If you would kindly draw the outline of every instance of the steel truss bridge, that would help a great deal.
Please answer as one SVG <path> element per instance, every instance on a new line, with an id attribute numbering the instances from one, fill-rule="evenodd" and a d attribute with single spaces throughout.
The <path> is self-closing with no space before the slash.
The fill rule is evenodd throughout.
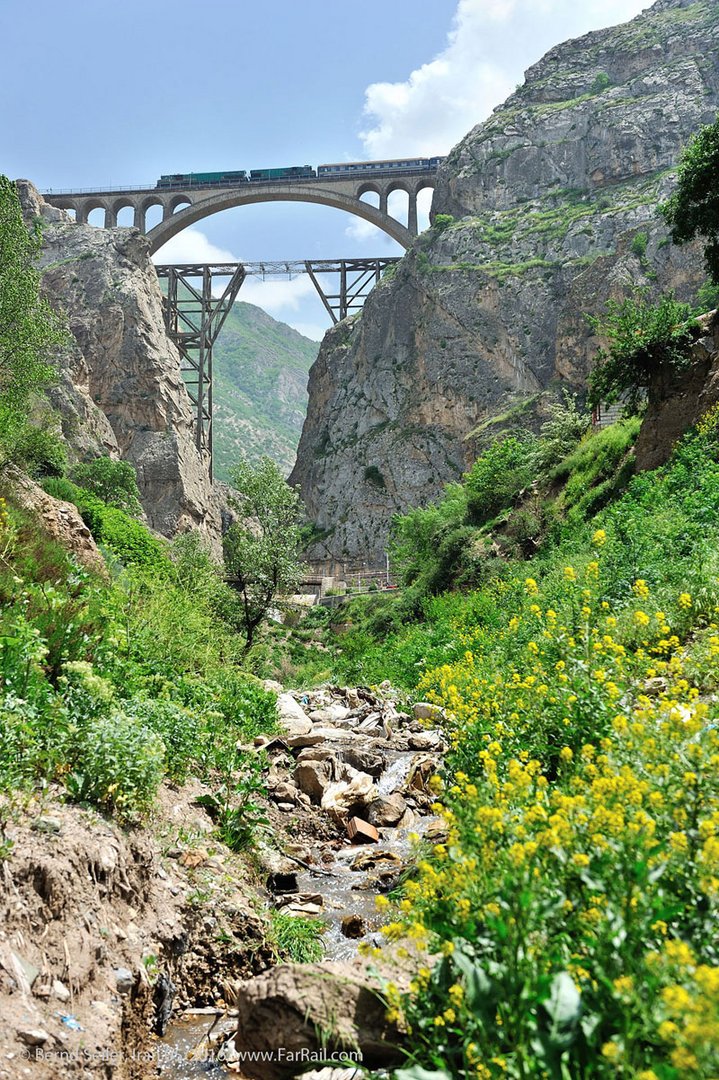
<path id="1" fill-rule="evenodd" d="M 199 452 L 207 460 L 211 479 L 213 474 L 213 347 L 245 279 L 252 276 L 265 280 L 276 278 L 292 279 L 307 273 L 317 291 L 332 322 L 336 323 L 360 310 L 367 296 L 387 268 L 399 260 L 395 256 L 370 259 L 303 260 L 261 262 L 201 264 L 161 264 L 156 267 L 163 295 L 163 308 L 166 327 L 180 354 L 183 378 L 194 409 L 196 444 Z"/>

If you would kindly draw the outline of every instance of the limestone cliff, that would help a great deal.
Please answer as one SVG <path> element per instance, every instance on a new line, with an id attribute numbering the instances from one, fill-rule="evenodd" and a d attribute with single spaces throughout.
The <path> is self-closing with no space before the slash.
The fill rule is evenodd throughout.
<path id="1" fill-rule="evenodd" d="M 451 152 L 439 176 L 433 207 L 434 224 L 415 244 L 395 272 L 372 293 L 360 318 L 339 325 L 327 335 L 310 376 L 310 404 L 291 481 L 298 483 L 319 537 L 310 554 L 382 559 L 392 513 L 432 499 L 470 464 L 488 431 L 561 384 L 581 390 L 596 346 L 584 313 L 600 311 L 608 296 L 623 295 L 632 284 L 675 291 L 681 299 L 691 299 L 702 279 L 702 261 L 693 250 L 674 248 L 656 209 L 671 189 L 676 158 L 694 130 L 715 119 L 719 102 L 719 6 L 712 0 L 660 0 L 646 12 L 623 26 L 590 34 L 557 47 L 527 72 L 524 84 Z"/>
<path id="2" fill-rule="evenodd" d="M 105 453 L 128 460 L 135 466 L 142 502 L 149 524 L 167 537 L 196 526 L 215 544 L 220 534 L 220 514 L 206 466 L 194 445 L 191 405 L 182 379 L 178 352 L 165 333 L 158 280 L 149 256 L 146 238 L 132 228 L 101 229 L 73 223 L 64 213 L 46 204 L 28 181 L 17 181 L 26 218 L 43 218 L 42 290 L 51 304 L 66 313 L 74 341 L 58 362 L 59 380 L 49 395 L 61 416 L 65 438 L 80 458 Z"/>

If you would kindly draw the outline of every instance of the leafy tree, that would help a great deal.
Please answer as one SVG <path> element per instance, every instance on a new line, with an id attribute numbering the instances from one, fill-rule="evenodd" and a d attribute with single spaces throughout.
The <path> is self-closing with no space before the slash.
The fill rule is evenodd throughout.
<path id="1" fill-rule="evenodd" d="M 662 208 L 662 212 L 671 229 L 672 240 L 680 245 L 699 236 L 706 239 L 705 258 L 708 271 L 712 280 L 719 285 L 719 118 L 712 124 L 702 129 L 688 144 L 679 163 L 677 188 L 672 196 Z"/>
<path id="2" fill-rule="evenodd" d="M 134 517 L 141 517 L 142 511 L 134 467 L 129 462 L 115 460 L 107 456 L 103 456 L 88 462 L 75 465 L 71 472 L 71 480 L 80 487 L 96 495 L 109 506 L 117 507 Z"/>
<path id="3" fill-rule="evenodd" d="M 52 379 L 52 370 L 47 361 L 50 351 L 66 343 L 67 336 L 59 317 L 39 294 L 40 275 L 35 264 L 42 244 L 38 226 L 29 232 L 23 220 L 21 206 L 15 185 L 6 177 L 0 175 L 0 460 L 13 458 L 15 445 L 26 428 L 33 399 Z"/>
<path id="4" fill-rule="evenodd" d="M 595 405 L 625 400 L 625 414 L 631 415 L 639 411 L 644 391 L 664 370 L 680 370 L 691 363 L 690 348 L 693 338 L 694 323 L 690 305 L 676 301 L 672 295 L 663 295 L 655 305 L 648 298 L 645 290 L 638 290 L 635 296 L 621 301 L 609 300 L 604 317 L 589 317 L 589 321 L 598 336 L 610 342 L 608 348 L 599 350 L 589 380 L 589 404 Z"/>
<path id="5" fill-rule="evenodd" d="M 237 494 L 229 503 L 242 517 L 229 528 L 224 541 L 225 561 L 230 581 L 241 597 L 247 650 L 251 647 L 257 629 L 277 594 L 295 588 L 301 577 L 302 567 L 299 560 L 300 538 L 300 501 L 297 492 L 286 483 L 277 466 L 271 459 L 263 456 L 257 464 L 242 459 L 230 473 Z"/>

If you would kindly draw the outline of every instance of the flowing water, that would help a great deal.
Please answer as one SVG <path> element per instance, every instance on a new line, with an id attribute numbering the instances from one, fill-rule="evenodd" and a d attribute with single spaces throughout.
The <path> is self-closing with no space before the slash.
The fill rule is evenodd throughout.
<path id="1" fill-rule="evenodd" d="M 306 868 L 297 874 L 299 894 L 321 894 L 323 898 L 322 918 L 327 926 L 323 936 L 326 961 L 350 961 L 356 954 L 361 940 L 380 943 L 378 932 L 381 921 L 375 905 L 377 885 L 366 872 L 352 869 L 352 864 L 360 852 L 375 855 L 381 852 L 388 852 L 405 862 L 411 851 L 410 833 L 422 834 L 435 817 L 419 817 L 411 827 L 404 829 L 385 828 L 379 845 L 353 846 L 348 841 L 337 849 L 336 844 L 318 845 L 331 853 L 332 859 L 318 863 L 326 873 L 320 874 Z M 186 1056 L 200 1044 L 212 1025 L 214 1017 L 191 1015 L 173 1023 L 160 1044 L 160 1074 L 167 1080 L 195 1080 L 199 1078 L 227 1078 L 229 1074 L 222 1065 L 210 1059 L 189 1061 Z M 404 789 L 416 752 L 388 751 L 386 755 L 387 766 L 376 783 L 379 794 L 385 796 Z M 362 938 L 352 939 L 342 934 L 342 919 L 348 915 L 356 915 L 362 919 L 365 931 Z M 214 1042 L 214 1036 L 220 1030 L 230 1035 L 234 1027 L 233 1019 L 226 1019 L 217 1024 L 213 1033 L 213 1045 L 215 1053 L 223 1041 Z M 347 1077 L 355 1075 L 354 1070 L 348 1070 Z M 306 1075 L 320 1077 L 320 1072 Z"/>

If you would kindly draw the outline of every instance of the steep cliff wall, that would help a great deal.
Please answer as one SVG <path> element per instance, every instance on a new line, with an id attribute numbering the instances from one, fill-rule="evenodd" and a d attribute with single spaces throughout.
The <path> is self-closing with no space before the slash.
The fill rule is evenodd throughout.
<path id="1" fill-rule="evenodd" d="M 322 537 L 310 554 L 382 559 L 392 513 L 428 501 L 469 465 L 488 430 L 547 390 L 563 385 L 582 388 L 596 346 L 585 316 L 633 285 L 675 290 L 680 299 L 691 299 L 703 277 L 696 250 L 673 248 L 656 209 L 673 185 L 672 169 L 683 146 L 698 127 L 715 119 L 719 101 L 719 6 L 711 0 L 662 0 L 625 26 L 594 33 L 555 48 L 527 72 L 524 85 L 452 151 L 440 174 L 433 207 L 435 225 L 420 237 L 394 274 L 374 291 L 360 317 L 329 332 L 310 375 L 310 404 L 291 481 L 300 484 L 306 506 Z"/>
<path id="2" fill-rule="evenodd" d="M 17 181 L 26 218 L 43 218 L 42 289 L 51 304 L 66 313 L 75 343 L 58 361 L 59 382 L 49 395 L 61 415 L 65 437 L 81 458 L 106 453 L 128 460 L 135 466 L 144 509 L 150 525 L 167 537 L 196 526 L 215 544 L 220 536 L 220 516 L 216 496 L 194 442 L 191 405 L 181 377 L 179 355 L 164 331 L 160 290 L 145 238 L 135 230 L 120 228 L 106 230 L 73 223 L 65 213 L 47 205 L 28 181 Z"/>

